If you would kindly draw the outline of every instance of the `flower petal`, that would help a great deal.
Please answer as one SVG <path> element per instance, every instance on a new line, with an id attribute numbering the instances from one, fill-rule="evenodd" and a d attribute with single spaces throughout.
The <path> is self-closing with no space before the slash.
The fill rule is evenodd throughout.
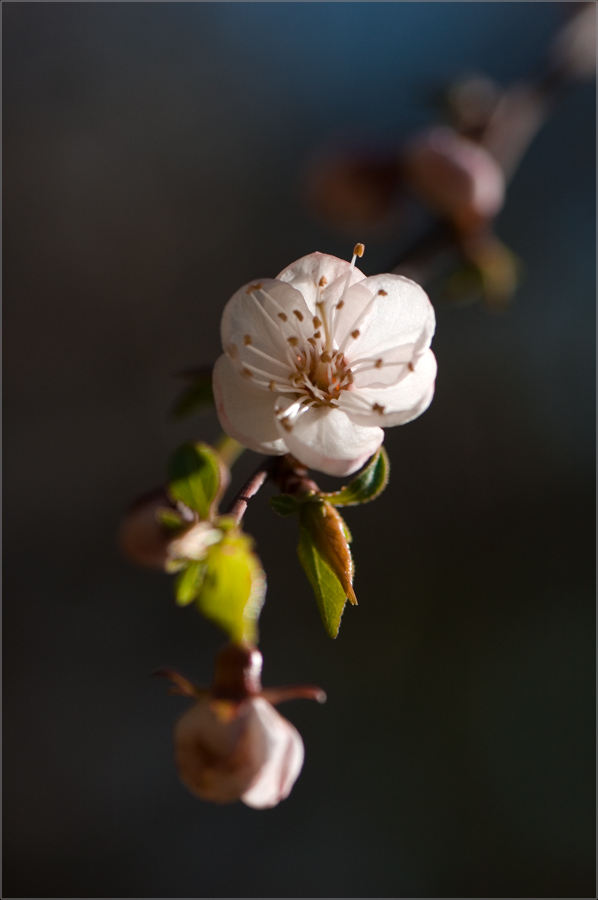
<path id="1" fill-rule="evenodd" d="M 367 278 L 356 287 L 368 290 L 376 298 L 363 322 L 357 321 L 354 326 L 359 332 L 357 338 L 348 345 L 346 355 L 349 362 L 365 357 L 379 356 L 383 351 L 409 344 L 414 344 L 416 356 L 429 347 L 435 328 L 435 318 L 434 309 L 425 291 L 413 281 L 400 275 L 382 274 Z M 350 293 L 355 288 L 351 288 L 346 294 L 350 302 Z"/>
<path id="2" fill-rule="evenodd" d="M 393 385 L 359 389 L 352 391 L 342 392 L 339 401 L 341 407 L 355 424 L 360 426 L 375 425 L 386 427 L 407 423 L 418 416 L 427 409 L 433 397 L 437 366 L 435 356 L 431 350 L 427 350 L 414 364 L 414 368 L 397 384 Z"/>
<path id="3" fill-rule="evenodd" d="M 351 270 L 350 262 L 319 252 L 314 252 L 297 260 L 278 274 L 277 279 L 291 285 L 301 292 L 313 316 L 317 313 L 316 304 L 320 291 L 319 282 L 323 277 L 328 288 L 335 284 L 334 291 L 329 294 L 329 301 L 333 302 L 348 275 L 350 285 L 365 278 L 364 274 L 354 266 Z"/>
<path id="4" fill-rule="evenodd" d="M 221 334 L 223 349 L 240 368 L 244 365 L 253 366 L 263 372 L 262 381 L 286 379 L 291 371 L 289 339 L 300 339 L 302 344 L 312 333 L 312 317 L 300 293 L 291 286 L 273 279 L 250 282 L 234 294 L 225 306 L 221 324 Z"/>
<path id="5" fill-rule="evenodd" d="M 281 417 L 277 419 L 280 432 L 289 451 L 302 463 L 308 467 L 332 475 L 341 476 L 353 473 L 377 450 L 383 440 L 384 434 L 377 422 L 368 422 L 365 428 L 358 425 L 340 409 L 325 407 L 303 409 L 298 412 L 291 408 L 296 405 L 286 398 L 278 397 L 277 408 L 281 412 L 289 410 L 288 421 Z"/>
<path id="6" fill-rule="evenodd" d="M 255 387 L 238 373 L 227 356 L 223 354 L 216 362 L 213 375 L 213 386 L 217 412 L 222 428 L 226 433 L 252 450 L 272 455 L 280 455 L 287 452 L 285 444 L 279 432 L 274 413 L 275 396 L 270 392 Z"/>
<path id="7" fill-rule="evenodd" d="M 266 757 L 255 780 L 247 791 L 240 798 L 247 805 L 257 809 L 272 808 L 288 796 L 302 768 L 304 757 L 304 746 L 300 735 L 293 725 L 279 714 L 265 699 L 257 697 L 252 702 L 252 712 L 248 720 L 249 734 L 255 736 L 257 744 L 266 743 Z"/>

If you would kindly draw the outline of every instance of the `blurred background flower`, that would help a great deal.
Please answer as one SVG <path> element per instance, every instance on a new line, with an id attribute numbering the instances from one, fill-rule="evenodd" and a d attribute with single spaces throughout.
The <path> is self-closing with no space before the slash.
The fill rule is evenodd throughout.
<path id="1" fill-rule="evenodd" d="M 575 88 L 549 118 L 512 179 L 495 230 L 523 264 L 525 275 L 509 311 L 497 318 L 480 307 L 438 306 L 435 350 L 442 373 L 433 407 L 408 428 L 389 430 L 386 445 L 394 468 L 389 488 L 375 505 L 346 514 L 354 539 L 359 607 L 346 609 L 339 640 L 330 642 L 295 556 L 296 525 L 276 520 L 262 497 L 252 503 L 245 520 L 269 576 L 269 594 L 259 627 L 270 682 L 316 681 L 329 693 L 326 710 L 289 709 L 308 750 L 304 770 L 289 799 L 269 813 L 199 804 L 178 783 L 170 755 L 174 702 L 147 675 L 159 665 L 172 665 L 205 683 L 222 636 L 192 611 L 175 608 L 167 579 L 132 567 L 116 553 L 114 531 L 129 498 L 164 480 L 166 458 L 183 439 L 216 439 L 216 416 L 173 422 L 167 416 L 179 388 L 170 375 L 218 357 L 221 308 L 240 284 L 269 275 L 314 248 L 345 258 L 358 239 L 368 243 L 363 272 L 389 271 L 402 251 L 393 228 L 348 234 L 316 215 L 306 192 L 305 171 L 328 141 L 392 147 L 440 122 L 435 96 L 472 71 L 501 87 L 527 78 L 574 4 L 556 3 L 100 4 L 4 4 L 4 25 L 5 531 L 5 896 L 593 896 L 594 402 L 595 90 L 590 81 Z M 412 203 L 386 211 L 416 232 L 427 227 L 426 211 Z M 392 181 L 385 149 L 374 184 Z M 256 465 L 250 452 L 237 463 L 239 479 Z M 478 102 L 493 104 L 492 87 Z"/>

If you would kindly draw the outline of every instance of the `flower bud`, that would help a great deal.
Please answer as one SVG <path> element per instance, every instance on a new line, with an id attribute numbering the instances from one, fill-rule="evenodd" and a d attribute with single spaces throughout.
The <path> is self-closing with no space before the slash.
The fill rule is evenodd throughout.
<path id="1" fill-rule="evenodd" d="M 121 551 L 133 563 L 163 570 L 168 559 L 168 548 L 173 534 L 160 522 L 158 517 L 161 510 L 174 508 L 164 489 L 160 488 L 140 497 L 131 504 L 121 524 L 118 537 L 118 544 Z"/>
<path id="2" fill-rule="evenodd" d="M 247 805 L 257 809 L 273 807 L 288 796 L 302 768 L 304 756 L 304 746 L 300 735 L 291 723 L 279 715 L 272 704 L 302 697 L 322 703 L 327 698 L 322 690 L 312 685 L 302 685 L 261 689 L 262 655 L 252 645 L 230 643 L 221 649 L 217 657 L 213 682 L 209 689 L 199 688 L 171 669 L 156 673 L 168 677 L 176 685 L 170 692 L 192 697 L 197 701 L 177 722 L 174 736 L 176 765 L 181 780 L 192 793 L 202 799 L 218 803 L 226 803 L 241 800 Z"/>
<path id="3" fill-rule="evenodd" d="M 429 130 L 409 143 L 405 149 L 402 160 L 404 177 L 434 211 L 453 221 L 458 228 L 467 231 L 473 230 L 496 215 L 502 206 L 504 198 L 505 182 L 503 173 L 497 162 L 483 147 L 457 134 L 452 129 L 438 127 Z"/>
<path id="4" fill-rule="evenodd" d="M 180 778 L 189 790 L 202 799 L 225 804 L 240 799 L 247 805 L 259 809 L 273 807 L 288 796 L 302 768 L 304 756 L 303 741 L 294 726 L 278 714 L 272 705 L 262 697 L 256 696 L 248 699 L 237 707 L 232 702 L 202 699 L 179 719 L 175 731 L 175 759 Z"/>
<path id="5" fill-rule="evenodd" d="M 355 148 L 353 151 L 339 148 L 336 152 L 332 151 L 315 159 L 308 170 L 305 184 L 309 204 L 317 215 L 335 224 L 349 226 L 353 229 L 357 226 L 369 226 L 386 220 L 395 210 L 397 189 L 399 185 L 399 173 L 394 152 L 388 152 Z"/>

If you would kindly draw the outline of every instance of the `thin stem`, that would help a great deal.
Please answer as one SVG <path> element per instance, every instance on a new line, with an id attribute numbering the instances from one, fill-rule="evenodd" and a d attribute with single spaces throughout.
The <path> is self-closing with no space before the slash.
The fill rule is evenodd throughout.
<path id="1" fill-rule="evenodd" d="M 270 474 L 276 457 L 266 457 L 236 495 L 228 509 L 227 514 L 235 518 L 237 524 L 241 521 L 248 507 L 248 502 L 260 489 Z"/>

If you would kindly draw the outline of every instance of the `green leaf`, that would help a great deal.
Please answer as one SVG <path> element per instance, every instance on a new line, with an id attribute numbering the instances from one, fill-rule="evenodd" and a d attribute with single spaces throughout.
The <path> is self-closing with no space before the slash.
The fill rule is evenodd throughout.
<path id="1" fill-rule="evenodd" d="M 347 598 L 344 588 L 332 569 L 325 560 L 316 544 L 308 527 L 300 524 L 300 538 L 298 548 L 299 559 L 314 591 L 322 619 L 328 635 L 332 638 L 336 638 L 340 627 L 340 622 Z"/>
<path id="2" fill-rule="evenodd" d="M 170 509 L 165 507 L 158 510 L 156 515 L 159 522 L 170 532 L 175 532 L 181 529 L 188 527 L 189 523 L 185 521 L 182 517 L 176 510 Z"/>
<path id="3" fill-rule="evenodd" d="M 258 558 L 253 552 L 251 538 L 231 529 L 220 543 L 211 548 L 205 563 L 205 575 L 198 601 L 199 610 L 208 618 L 227 632 L 232 641 L 257 643 L 257 621 L 265 598 L 266 580 Z"/>
<path id="4" fill-rule="evenodd" d="M 270 504 L 276 513 L 282 516 L 289 516 L 297 513 L 302 505 L 301 501 L 289 494 L 281 494 L 270 497 Z"/>
<path id="5" fill-rule="evenodd" d="M 197 513 L 201 519 L 208 519 L 213 515 L 217 503 L 226 487 L 228 472 L 222 464 L 218 455 L 214 449 L 203 443 L 182 445 L 172 456 L 169 465 L 169 480 L 168 491 L 173 501 L 180 501 Z"/>
<path id="6" fill-rule="evenodd" d="M 390 470 L 390 465 L 386 451 L 381 446 L 364 469 L 347 485 L 336 492 L 330 493 L 324 493 L 319 496 L 335 506 L 351 506 L 369 502 L 377 498 L 387 486 Z"/>
<path id="7" fill-rule="evenodd" d="M 212 386 L 212 377 L 211 372 L 196 376 L 194 383 L 185 388 L 176 400 L 171 413 L 178 418 L 184 417 L 201 409 L 214 404 L 214 398 Z"/>
<path id="8" fill-rule="evenodd" d="M 203 562 L 194 561 L 189 564 L 177 577 L 175 581 L 175 595 L 177 604 L 182 606 L 188 605 L 196 599 L 200 591 L 203 582 L 205 566 Z"/>

